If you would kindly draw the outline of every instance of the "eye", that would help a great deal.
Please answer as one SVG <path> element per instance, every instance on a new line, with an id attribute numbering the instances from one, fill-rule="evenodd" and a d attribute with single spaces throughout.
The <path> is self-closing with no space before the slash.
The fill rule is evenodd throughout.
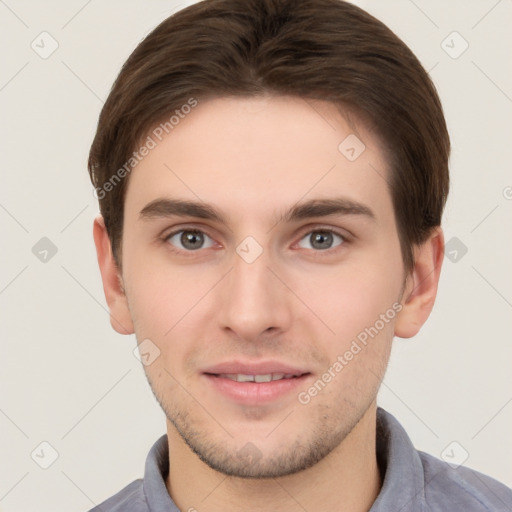
<path id="1" fill-rule="evenodd" d="M 309 233 L 304 237 L 301 240 L 298 245 L 302 248 L 321 250 L 328 250 L 340 245 L 345 241 L 342 235 L 330 230 L 322 229 L 324 230 L 316 230 Z"/>
<path id="2" fill-rule="evenodd" d="M 206 234 L 198 230 L 182 230 L 170 234 L 166 237 L 166 241 L 181 250 L 190 251 L 194 251 L 200 249 L 212 247 L 214 245 L 214 241 Z"/>

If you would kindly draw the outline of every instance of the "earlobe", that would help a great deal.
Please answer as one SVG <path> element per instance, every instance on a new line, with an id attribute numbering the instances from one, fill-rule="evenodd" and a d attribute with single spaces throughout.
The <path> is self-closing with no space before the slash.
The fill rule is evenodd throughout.
<path id="1" fill-rule="evenodd" d="M 410 338 L 417 334 L 429 316 L 434 305 L 444 254 L 444 237 L 441 227 L 436 227 L 428 238 L 421 246 L 416 246 L 414 251 L 415 261 L 414 266 L 407 278 L 404 292 L 401 300 L 402 308 L 396 319 L 395 328 L 395 335 L 404 338 Z"/>
<path id="2" fill-rule="evenodd" d="M 105 297 L 110 311 L 110 321 L 113 328 L 121 334 L 133 334 L 134 330 L 120 272 L 112 253 L 111 244 L 104 222 L 104 218 L 100 215 L 94 220 L 93 231 L 94 240 L 96 248 L 98 264 L 100 269 Z"/>

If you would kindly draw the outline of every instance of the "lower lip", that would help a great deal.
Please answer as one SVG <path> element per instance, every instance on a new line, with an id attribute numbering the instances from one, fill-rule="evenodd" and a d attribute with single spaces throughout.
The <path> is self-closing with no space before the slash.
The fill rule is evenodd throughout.
<path id="1" fill-rule="evenodd" d="M 202 374 L 216 390 L 235 401 L 249 405 L 258 405 L 266 402 L 270 402 L 299 389 L 304 389 L 305 381 L 312 374 L 305 374 L 299 377 L 284 379 L 268 382 L 239 382 L 223 377 L 219 377 L 209 374 Z"/>

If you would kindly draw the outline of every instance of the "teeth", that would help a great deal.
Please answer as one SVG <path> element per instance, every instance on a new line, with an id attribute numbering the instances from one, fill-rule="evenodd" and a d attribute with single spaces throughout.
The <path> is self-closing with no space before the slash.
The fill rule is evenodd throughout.
<path id="1" fill-rule="evenodd" d="M 256 377 L 252 375 L 248 375 L 238 374 L 235 377 L 238 382 L 254 382 L 255 378 Z"/>
<path id="2" fill-rule="evenodd" d="M 239 382 L 255 382 L 259 383 L 268 382 L 284 379 L 288 379 L 294 377 L 294 374 L 275 373 L 270 374 L 253 375 L 239 374 L 220 374 L 219 377 L 226 378 Z"/>
<path id="3" fill-rule="evenodd" d="M 257 382 L 271 382 L 272 380 L 272 376 L 271 374 L 267 374 L 265 375 L 255 375 L 254 377 L 254 381 Z"/>

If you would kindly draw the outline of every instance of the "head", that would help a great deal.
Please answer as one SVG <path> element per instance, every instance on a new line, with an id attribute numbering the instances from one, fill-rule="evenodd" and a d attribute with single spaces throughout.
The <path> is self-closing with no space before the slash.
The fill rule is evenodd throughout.
<path id="1" fill-rule="evenodd" d="M 157 356 L 145 368 L 152 390 L 166 414 L 169 425 L 205 463 L 228 474 L 253 477 L 275 476 L 296 472 L 318 462 L 338 446 L 372 406 L 385 371 L 393 336 L 412 337 L 426 320 L 434 303 L 443 251 L 441 218 L 448 191 L 449 140 L 440 102 L 430 78 L 411 51 L 386 26 L 355 6 L 339 0 L 211 0 L 190 6 L 164 21 L 140 43 L 123 67 L 102 110 L 88 163 L 103 217 L 95 222 L 95 241 L 113 327 L 123 334 L 135 333 L 139 343 L 146 343 Z M 265 402 L 241 402 L 218 390 L 219 365 L 232 362 L 260 366 L 265 373 L 276 362 L 302 375 L 292 391 Z M 243 455 L 249 445 L 258 455 L 249 466 Z M 294 421 L 285 422 L 269 436 L 285 413 L 293 411 Z"/>

